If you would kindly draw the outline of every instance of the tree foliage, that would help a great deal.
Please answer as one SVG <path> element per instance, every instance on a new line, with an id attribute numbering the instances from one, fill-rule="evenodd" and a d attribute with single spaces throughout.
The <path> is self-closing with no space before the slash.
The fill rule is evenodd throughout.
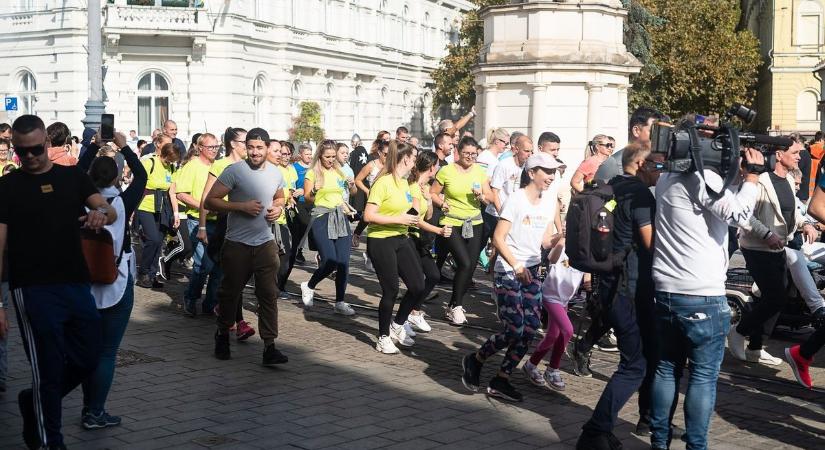
<path id="1" fill-rule="evenodd" d="M 300 113 L 297 117 L 293 118 L 293 126 L 289 131 L 289 136 L 292 141 L 301 143 L 314 142 L 321 142 L 324 138 L 325 132 L 321 126 L 321 108 L 318 103 L 309 101 L 299 103 Z"/>
<path id="2" fill-rule="evenodd" d="M 651 105 L 675 117 L 690 112 L 708 113 L 725 111 L 733 102 L 749 104 L 753 101 L 755 84 L 761 60 L 758 40 L 749 30 L 735 31 L 741 15 L 738 0 L 693 0 L 688 7 L 685 3 L 668 0 L 632 0 L 631 5 L 638 2 L 656 19 L 645 24 L 644 28 L 649 35 L 650 49 L 649 58 L 639 74 L 633 77 L 629 101 L 630 110 L 640 105 Z"/>
<path id="3" fill-rule="evenodd" d="M 448 44 L 447 49 L 447 55 L 442 58 L 437 68 L 432 72 L 431 76 L 434 82 L 433 95 L 433 105 L 448 105 L 455 104 L 460 105 L 463 109 L 467 109 L 475 103 L 474 81 L 471 72 L 471 67 L 478 62 L 479 56 L 484 40 L 483 22 L 480 18 L 479 10 L 486 6 L 506 4 L 510 0 L 472 0 L 478 7 L 464 14 L 457 42 Z"/>

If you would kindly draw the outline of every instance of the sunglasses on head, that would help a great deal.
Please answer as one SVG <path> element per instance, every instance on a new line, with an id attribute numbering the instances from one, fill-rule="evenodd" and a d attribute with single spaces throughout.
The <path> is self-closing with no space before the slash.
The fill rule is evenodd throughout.
<path id="1" fill-rule="evenodd" d="M 23 157 L 30 153 L 34 156 L 40 156 L 45 152 L 46 148 L 45 144 L 38 144 L 40 145 L 30 146 L 31 147 L 15 146 L 14 149 L 14 153 L 19 157 Z"/>

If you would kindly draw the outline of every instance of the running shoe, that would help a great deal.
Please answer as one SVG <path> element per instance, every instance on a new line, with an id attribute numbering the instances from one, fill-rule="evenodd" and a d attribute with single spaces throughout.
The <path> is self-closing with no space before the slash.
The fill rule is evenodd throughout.
<path id="1" fill-rule="evenodd" d="M 552 369 L 548 366 L 543 375 L 545 381 L 547 386 L 557 391 L 564 391 L 566 386 L 562 378 L 561 370 L 557 369 Z"/>
<path id="2" fill-rule="evenodd" d="M 186 315 L 190 317 L 195 317 L 197 314 L 197 309 L 196 300 L 192 300 L 185 298 L 183 300 L 183 310 Z"/>
<path id="3" fill-rule="evenodd" d="M 786 361 L 789 363 L 798 382 L 804 387 L 811 389 L 812 387 L 812 380 L 809 372 L 809 368 L 813 360 L 804 358 L 799 352 L 801 346 L 797 345 L 789 348 L 786 348 L 784 352 Z"/>
<path id="4" fill-rule="evenodd" d="M 581 377 L 588 378 L 592 378 L 592 373 L 590 367 L 590 359 L 592 351 L 584 352 L 579 351 L 575 342 L 574 341 L 572 350 L 569 355 L 571 360 L 574 374 Z"/>
<path id="5" fill-rule="evenodd" d="M 376 351 L 386 354 L 394 354 L 399 353 L 399 349 L 395 346 L 390 337 L 386 335 L 382 335 L 379 339 L 376 345 Z"/>
<path id="6" fill-rule="evenodd" d="M 238 341 L 243 341 L 247 339 L 255 334 L 256 330 L 247 323 L 247 322 L 242 320 L 237 323 L 236 332 L 236 337 Z"/>
<path id="7" fill-rule="evenodd" d="M 314 290 L 308 287 L 308 282 L 302 282 L 300 285 L 302 301 L 306 309 L 307 308 L 311 308 L 314 304 L 313 298 L 314 296 Z"/>
<path id="8" fill-rule="evenodd" d="M 422 311 L 417 314 L 409 314 L 407 321 L 412 327 L 416 331 L 425 333 L 430 332 L 432 328 L 425 319 L 425 315 Z"/>
<path id="9" fill-rule="evenodd" d="M 782 364 L 782 360 L 769 354 L 766 350 L 762 349 L 756 350 L 746 349 L 745 352 L 747 361 L 762 364 L 768 365 L 777 366 Z"/>
<path id="10" fill-rule="evenodd" d="M 121 417 L 110 415 L 104 411 L 97 416 L 89 412 L 88 412 L 83 415 L 82 424 L 83 428 L 89 430 L 121 425 Z"/>
<path id="11" fill-rule="evenodd" d="M 391 322 L 390 327 L 390 336 L 394 343 L 396 343 L 402 346 L 409 347 L 413 346 L 415 343 L 411 337 L 407 335 L 405 330 L 403 326 Z"/>
<path id="12" fill-rule="evenodd" d="M 522 369 L 527 378 L 533 385 L 541 387 L 545 387 L 546 385 L 545 380 L 540 370 L 528 360 L 523 364 Z"/>
<path id="13" fill-rule="evenodd" d="M 523 398 L 522 394 L 517 391 L 510 383 L 508 379 L 500 376 L 496 376 L 490 380 L 487 390 L 487 394 L 490 396 L 495 397 L 514 402 L 521 402 Z"/>
<path id="14" fill-rule="evenodd" d="M 728 346 L 729 350 L 733 357 L 741 361 L 745 361 L 747 358 L 745 351 L 746 341 L 746 337 L 737 332 L 735 328 L 732 328 L 728 335 Z"/>
<path id="15" fill-rule="evenodd" d="M 303 254 L 302 249 L 299 249 L 296 254 L 296 255 L 295 259 L 297 263 L 304 264 L 306 263 L 306 260 L 304 255 Z"/>
<path id="16" fill-rule="evenodd" d="M 217 359 L 222 360 L 229 360 L 231 356 L 229 340 L 229 333 L 222 334 L 216 331 L 215 336 L 215 342 L 214 355 Z"/>
<path id="17" fill-rule="evenodd" d="M 287 363 L 289 358 L 281 352 L 276 348 L 274 344 L 271 344 L 265 347 L 262 358 L 262 366 L 272 366 Z"/>
<path id="18" fill-rule="evenodd" d="M 483 364 L 476 358 L 475 353 L 471 353 L 464 356 L 462 360 L 462 367 L 463 371 L 462 376 L 462 384 L 469 390 L 473 392 L 478 392 L 480 381 L 480 374 Z"/>
<path id="19" fill-rule="evenodd" d="M 618 352 L 617 341 L 612 329 L 598 340 L 596 347 L 600 350 L 607 352 Z"/>
<path id="20" fill-rule="evenodd" d="M 355 310 L 348 303 L 344 302 L 336 302 L 334 306 L 334 313 L 339 314 L 346 316 L 351 316 L 356 314 Z"/>
<path id="21" fill-rule="evenodd" d="M 465 309 L 461 306 L 450 307 L 448 306 L 445 313 L 446 318 L 452 325 L 457 326 L 461 326 L 467 323 L 467 320 L 465 314 Z"/>
<path id="22" fill-rule="evenodd" d="M 418 335 L 417 334 L 413 329 L 409 322 L 405 320 L 403 327 L 408 337 L 414 338 Z"/>

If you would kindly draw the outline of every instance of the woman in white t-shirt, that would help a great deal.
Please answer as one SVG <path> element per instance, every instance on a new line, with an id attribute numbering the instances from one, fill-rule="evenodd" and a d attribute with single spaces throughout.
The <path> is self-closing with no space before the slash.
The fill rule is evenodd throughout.
<path id="1" fill-rule="evenodd" d="M 462 383 L 471 391 L 478 391 L 480 370 L 485 360 L 507 347 L 507 352 L 497 375 L 488 383 L 487 394 L 513 401 L 522 401 L 522 396 L 509 382 L 510 375 L 525 355 L 537 329 L 541 326 L 540 317 L 541 285 L 537 273 L 541 260 L 542 248 L 550 248 L 561 238 L 554 233 L 554 213 L 550 213 L 555 197 L 547 194 L 560 164 L 552 157 L 543 153 L 536 153 L 528 159 L 521 177 L 521 189 L 512 194 L 505 203 L 493 236 L 493 243 L 499 254 L 495 269 L 494 287 L 499 317 L 503 325 L 503 331 L 493 336 L 476 352 L 466 355 L 461 363 L 463 368 Z"/>

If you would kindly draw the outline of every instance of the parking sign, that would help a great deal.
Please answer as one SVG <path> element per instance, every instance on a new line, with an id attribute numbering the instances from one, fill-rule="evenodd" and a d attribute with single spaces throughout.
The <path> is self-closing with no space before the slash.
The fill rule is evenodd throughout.
<path id="1" fill-rule="evenodd" d="M 5 110 L 8 111 L 17 111 L 18 109 L 17 97 L 5 97 Z"/>

